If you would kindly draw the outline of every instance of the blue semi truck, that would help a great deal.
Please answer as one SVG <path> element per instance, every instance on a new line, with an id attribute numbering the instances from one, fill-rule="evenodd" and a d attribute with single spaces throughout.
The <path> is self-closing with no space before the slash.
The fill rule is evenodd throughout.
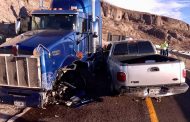
<path id="1" fill-rule="evenodd" d="M 61 68 L 67 67 L 77 60 L 83 61 L 85 62 L 88 57 L 93 55 L 96 51 L 96 49 L 102 46 L 102 22 L 100 0 L 52 0 L 50 9 L 41 9 L 33 11 L 31 16 L 26 18 L 19 18 L 16 23 L 16 32 L 20 34 L 12 39 L 4 43 L 0 47 L 0 103 L 11 104 L 21 106 L 42 107 L 47 101 L 47 93 L 52 90 L 58 74 L 58 70 Z"/>

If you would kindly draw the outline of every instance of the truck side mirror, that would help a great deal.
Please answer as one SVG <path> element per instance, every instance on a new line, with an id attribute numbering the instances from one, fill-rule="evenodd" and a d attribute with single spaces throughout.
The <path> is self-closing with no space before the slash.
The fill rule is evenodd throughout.
<path id="1" fill-rule="evenodd" d="M 30 28 L 31 22 L 31 17 L 28 17 L 24 18 L 18 18 L 16 21 L 15 26 L 15 30 L 16 34 L 20 34 L 28 31 L 32 29 Z"/>
<path id="2" fill-rule="evenodd" d="M 87 31 L 88 30 L 87 27 L 87 19 L 85 19 L 82 23 L 82 33 Z"/>
<path id="3" fill-rule="evenodd" d="M 21 19 L 19 18 L 18 17 L 15 23 L 15 31 L 17 35 L 20 34 L 21 28 Z"/>

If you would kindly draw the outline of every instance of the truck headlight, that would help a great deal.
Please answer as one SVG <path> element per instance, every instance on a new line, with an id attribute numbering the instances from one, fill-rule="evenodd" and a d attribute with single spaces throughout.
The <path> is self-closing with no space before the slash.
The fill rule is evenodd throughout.
<path id="1" fill-rule="evenodd" d="M 18 54 L 18 47 L 19 49 L 18 45 L 14 45 L 13 47 L 12 45 L 12 52 L 14 56 L 17 56 Z"/>
<path id="2" fill-rule="evenodd" d="M 40 52 L 39 49 L 38 51 L 36 47 L 33 51 L 33 56 L 35 57 L 39 57 L 40 56 Z"/>

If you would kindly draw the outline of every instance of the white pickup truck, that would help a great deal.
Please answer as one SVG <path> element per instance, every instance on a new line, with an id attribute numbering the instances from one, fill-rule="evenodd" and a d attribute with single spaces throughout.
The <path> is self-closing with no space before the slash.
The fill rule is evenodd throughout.
<path id="1" fill-rule="evenodd" d="M 109 72 L 112 82 L 111 86 L 111 90 L 118 92 L 124 91 L 130 94 L 134 95 L 138 97 L 154 97 L 158 98 L 172 95 L 184 93 L 188 90 L 189 86 L 185 82 L 186 76 L 186 72 L 184 62 L 177 59 L 161 55 L 158 55 L 154 46 L 150 41 L 136 40 L 129 40 L 131 41 L 115 42 L 111 43 L 111 47 L 108 58 L 108 66 Z"/>

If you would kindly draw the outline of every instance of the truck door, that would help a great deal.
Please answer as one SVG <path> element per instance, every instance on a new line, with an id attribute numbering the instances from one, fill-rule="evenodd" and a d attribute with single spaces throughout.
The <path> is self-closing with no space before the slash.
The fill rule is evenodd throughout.
<path id="1" fill-rule="evenodd" d="M 77 41 L 78 50 L 76 51 L 80 52 L 85 53 L 88 51 L 88 37 L 87 28 L 88 28 L 87 24 L 87 20 L 88 19 L 84 18 L 84 16 L 80 16 L 78 17 L 77 30 L 80 34 L 78 34 Z"/>

